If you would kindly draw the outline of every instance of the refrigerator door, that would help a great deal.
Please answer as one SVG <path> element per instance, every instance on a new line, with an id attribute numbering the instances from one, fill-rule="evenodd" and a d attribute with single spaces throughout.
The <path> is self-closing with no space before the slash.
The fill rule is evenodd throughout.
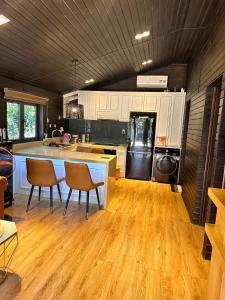
<path id="1" fill-rule="evenodd" d="M 132 113 L 130 121 L 129 134 L 130 143 L 128 149 L 127 155 L 126 176 L 128 178 L 133 179 L 150 180 L 151 176 L 154 143 L 156 118 L 156 113 Z"/>
<path id="2" fill-rule="evenodd" d="M 126 177 L 132 179 L 150 180 L 151 176 L 152 158 L 152 152 L 137 151 L 137 152 L 132 151 L 128 151 L 127 154 L 127 168 Z"/>

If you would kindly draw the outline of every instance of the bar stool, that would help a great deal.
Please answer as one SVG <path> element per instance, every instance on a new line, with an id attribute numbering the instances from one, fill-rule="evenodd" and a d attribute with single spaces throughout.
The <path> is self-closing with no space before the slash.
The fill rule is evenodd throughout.
<path id="1" fill-rule="evenodd" d="M 99 195 L 98 191 L 98 187 L 104 185 L 104 182 L 100 182 L 94 183 L 92 180 L 91 175 L 89 169 L 87 165 L 83 163 L 74 163 L 64 162 L 65 167 L 65 171 L 66 177 L 65 176 L 66 183 L 69 187 L 70 188 L 69 192 L 64 211 L 64 216 L 66 213 L 67 209 L 73 189 L 78 190 L 79 190 L 79 203 L 80 205 L 81 191 L 85 191 L 87 192 L 86 203 L 86 219 L 88 219 L 89 209 L 89 191 L 95 189 L 97 197 L 99 208 L 101 210 Z"/>
<path id="2" fill-rule="evenodd" d="M 39 160 L 27 158 L 26 160 L 27 172 L 27 178 L 28 182 L 32 185 L 31 188 L 28 202 L 26 211 L 28 212 L 31 201 L 34 188 L 34 186 L 38 186 L 39 188 L 39 200 L 40 202 L 41 191 L 41 187 L 50 187 L 50 204 L 51 214 L 53 211 L 53 186 L 57 185 L 60 200 L 62 203 L 61 194 L 59 183 L 64 180 L 66 180 L 64 178 L 58 179 L 57 179 L 52 161 L 50 160 Z"/>
<path id="3" fill-rule="evenodd" d="M 89 147 L 81 146 L 77 146 L 76 151 L 79 152 L 91 153 L 92 151 L 93 150 Z"/>
<path id="4" fill-rule="evenodd" d="M 100 154 L 104 154 L 104 149 L 102 148 L 92 148 L 92 152 L 91 150 L 92 153 Z"/>

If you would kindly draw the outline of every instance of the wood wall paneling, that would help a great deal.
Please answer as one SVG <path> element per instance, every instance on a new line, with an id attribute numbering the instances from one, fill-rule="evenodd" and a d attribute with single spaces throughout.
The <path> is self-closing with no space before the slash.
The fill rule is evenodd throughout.
<path id="1" fill-rule="evenodd" d="M 225 142 L 225 136 L 224 132 L 225 124 L 225 117 L 224 113 L 225 107 L 224 97 L 225 85 L 225 58 L 224 53 L 225 49 L 224 34 L 225 27 L 224 8 L 225 2 L 219 9 L 214 11 L 215 17 L 212 24 L 212 28 L 208 32 L 208 42 L 201 44 L 201 50 L 189 66 L 187 89 L 187 99 L 191 101 L 189 121 L 187 131 L 186 150 L 184 162 L 182 166 L 183 170 L 182 174 L 183 186 L 183 190 L 182 195 L 189 212 L 192 222 L 199 224 L 201 223 L 202 189 L 203 168 L 205 156 L 204 148 L 208 142 L 206 132 L 208 126 L 207 122 L 203 122 L 205 114 L 210 114 L 210 106 L 208 102 L 207 87 L 218 78 L 222 75 L 222 89 L 220 99 L 220 104 L 218 118 L 217 130 L 215 140 L 215 149 L 213 159 L 214 163 L 212 179 L 210 186 L 221 187 L 224 162 Z M 210 258 L 211 247 L 206 236 L 202 254 L 206 258 Z M 214 223 L 215 208 L 209 202 L 207 220 Z"/>

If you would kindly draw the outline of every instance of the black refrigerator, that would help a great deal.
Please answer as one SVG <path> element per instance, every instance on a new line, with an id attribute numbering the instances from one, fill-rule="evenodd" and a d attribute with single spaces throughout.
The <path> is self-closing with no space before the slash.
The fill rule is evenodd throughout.
<path id="1" fill-rule="evenodd" d="M 146 180 L 150 180 L 151 178 L 152 165 L 154 145 L 155 137 L 156 119 L 157 113 L 152 113 L 132 112 L 130 116 L 129 129 L 128 127 L 129 143 L 127 153 L 126 174 L 126 178 L 133 179 Z"/>

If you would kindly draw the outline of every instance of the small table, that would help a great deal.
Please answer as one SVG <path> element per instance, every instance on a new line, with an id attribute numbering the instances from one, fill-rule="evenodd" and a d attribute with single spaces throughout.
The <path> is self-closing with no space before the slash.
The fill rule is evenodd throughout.
<path id="1" fill-rule="evenodd" d="M 4 257 L 3 258 L 3 262 L 4 260 L 3 266 L 0 266 L 0 271 L 3 275 L 0 275 L 0 285 L 6 279 L 10 264 L 13 258 L 15 253 L 18 246 L 18 237 L 17 230 L 15 222 L 0 220 L 0 227 L 3 228 L 3 232 L 0 236 L 0 248 L 3 244 L 3 249 L 0 253 L 0 258 Z M 6 261 L 6 252 L 14 240 L 16 240 L 16 243 L 8 259 Z"/>

